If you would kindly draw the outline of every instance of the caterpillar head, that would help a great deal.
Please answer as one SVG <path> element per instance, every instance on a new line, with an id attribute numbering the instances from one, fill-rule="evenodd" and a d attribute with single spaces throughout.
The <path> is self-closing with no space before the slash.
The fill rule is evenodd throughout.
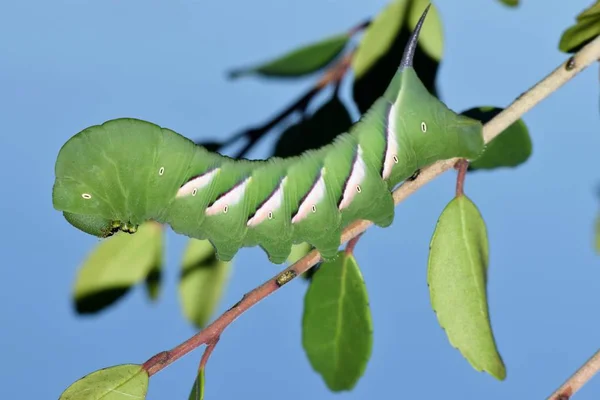
<path id="1" fill-rule="evenodd" d="M 148 185 L 149 180 L 145 174 L 150 169 L 143 164 L 145 159 L 150 159 L 152 154 L 148 149 L 152 144 L 152 132 L 140 132 L 144 129 L 154 129 L 151 124 L 131 119 L 117 119 L 86 128 L 69 139 L 60 149 L 55 166 L 55 181 L 53 186 L 52 199 L 54 208 L 62 212 L 64 217 L 71 225 L 84 232 L 102 238 L 110 236 L 118 232 L 135 233 L 139 224 L 144 221 L 136 215 L 136 208 L 144 211 L 148 208 L 143 201 L 151 195 L 141 190 Z"/>

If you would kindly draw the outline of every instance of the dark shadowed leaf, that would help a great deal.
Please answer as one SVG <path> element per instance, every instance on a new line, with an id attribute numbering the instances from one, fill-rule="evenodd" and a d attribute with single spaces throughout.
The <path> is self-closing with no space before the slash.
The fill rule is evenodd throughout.
<path id="1" fill-rule="evenodd" d="M 381 11 L 367 28 L 365 33 L 352 60 L 352 65 L 355 75 L 355 81 L 353 87 L 353 97 L 361 113 L 365 112 L 377 98 L 381 96 L 396 72 L 400 63 L 405 46 L 417 22 L 425 8 L 429 4 L 429 0 L 394 0 Z M 419 77 L 430 92 L 437 96 L 437 91 L 435 83 L 437 72 L 443 53 L 443 35 L 441 21 L 437 8 L 432 4 L 420 34 L 418 47 L 415 54 L 414 65 Z"/>
<path id="2" fill-rule="evenodd" d="M 313 267 L 309 269 L 304 273 L 301 276 L 303 279 L 309 282 L 311 281 L 314 275 L 320 268 L 322 264 L 321 262 L 316 263 Z"/>
<path id="3" fill-rule="evenodd" d="M 75 382 L 64 391 L 58 400 L 121 400 L 144 399 L 147 392 L 149 377 L 147 373 L 141 365 L 133 364 L 124 364 L 102 369 L 94 372 L 86 376 Z"/>
<path id="4" fill-rule="evenodd" d="M 203 368 L 198 371 L 198 374 L 195 380 L 191 391 L 189 396 L 189 400 L 204 400 L 205 373 Z"/>
<path id="5" fill-rule="evenodd" d="M 208 240 L 190 239 L 183 257 L 179 287 L 180 299 L 185 317 L 198 328 L 204 328 L 214 313 L 223 293 L 225 285 L 230 275 L 231 262 L 218 261 L 214 248 Z"/>
<path id="6" fill-rule="evenodd" d="M 502 3 L 508 6 L 515 7 L 519 5 L 519 0 L 500 0 Z"/>
<path id="7" fill-rule="evenodd" d="M 139 226 L 136 234 L 131 234 L 120 232 L 100 242 L 83 264 L 78 273 L 74 286 L 74 299 L 76 311 L 81 314 L 97 312 L 114 303 L 126 293 L 134 285 L 143 282 L 152 271 L 159 269 L 162 262 L 163 230 L 160 224 L 153 222 L 148 222 Z"/>
<path id="8" fill-rule="evenodd" d="M 576 52 L 600 34 L 600 1 L 597 2 L 579 14 L 576 19 L 576 23 L 563 32 L 559 45 L 560 50 L 567 53 L 572 53 Z"/>
<path id="9" fill-rule="evenodd" d="M 161 288 L 162 274 L 162 264 L 158 264 L 150 271 L 145 280 L 145 286 L 148 296 L 152 301 L 156 301 L 160 295 Z"/>
<path id="10" fill-rule="evenodd" d="M 428 282 L 432 307 L 452 346 L 458 349 L 462 354 L 477 371 L 485 371 L 500 380 L 504 380 L 506 375 L 505 366 L 497 350 L 488 314 L 487 293 L 487 275 L 489 255 L 487 234 L 485 224 L 477 208 L 464 194 L 452 200 L 441 213 L 431 241 L 428 265 Z"/>
<path id="11" fill-rule="evenodd" d="M 303 116 L 301 120 L 293 123 L 283 130 L 276 142 L 273 149 L 272 156 L 279 157 L 290 157 L 302 153 L 303 143 L 302 137 L 306 134 L 310 134 L 309 116 Z"/>
<path id="12" fill-rule="evenodd" d="M 346 107 L 336 95 L 334 95 L 310 116 L 301 121 L 290 126 L 281 134 L 275 145 L 273 156 L 288 157 L 298 155 L 306 150 L 319 148 L 332 142 L 336 136 L 348 130 L 352 124 L 352 119 Z"/>
<path id="13" fill-rule="evenodd" d="M 341 251 L 338 258 L 332 262 L 324 262 L 314 275 L 305 296 L 302 326 L 302 338 L 303 346 L 313 369 L 321 375 L 329 389 L 333 391 L 351 390 L 356 384 L 365 371 L 372 350 L 373 330 L 367 290 L 359 268 L 353 255 Z"/>
<path id="14" fill-rule="evenodd" d="M 469 170 L 493 169 L 503 167 L 515 167 L 524 163 L 528 160 L 532 152 L 532 142 L 526 125 L 522 119 L 518 119 L 487 145 L 483 154 L 477 159 L 470 163 Z M 501 112 L 501 108 L 485 106 L 470 109 L 460 114 L 462 114 L 481 121 L 484 124 Z"/>
<path id="15" fill-rule="evenodd" d="M 262 64 L 246 68 L 237 69 L 230 71 L 229 75 L 232 79 L 251 74 L 261 75 L 271 77 L 298 77 L 315 72 L 329 64 L 333 60 L 342 52 L 349 39 L 348 34 L 344 33 L 326 38 L 320 41 L 308 44 Z"/>

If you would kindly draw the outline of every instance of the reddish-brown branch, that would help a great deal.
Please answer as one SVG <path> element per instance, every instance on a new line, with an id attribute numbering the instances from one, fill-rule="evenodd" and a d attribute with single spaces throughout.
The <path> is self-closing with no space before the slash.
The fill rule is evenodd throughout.
<path id="1" fill-rule="evenodd" d="M 456 184 L 456 197 L 460 197 L 460 196 L 464 195 L 464 183 L 469 163 L 466 159 L 461 159 L 455 164 L 455 168 L 458 172 Z"/>
<path id="2" fill-rule="evenodd" d="M 581 367 L 558 389 L 547 399 L 549 400 L 567 400 L 595 375 L 600 369 L 600 350 L 599 350 Z"/>
<path id="3" fill-rule="evenodd" d="M 325 72 L 321 78 L 314 87 L 320 89 L 321 89 L 332 83 L 334 84 L 342 80 L 349 68 L 351 64 L 352 59 L 354 52 L 350 51 L 343 56 L 333 67 L 325 71 Z"/>

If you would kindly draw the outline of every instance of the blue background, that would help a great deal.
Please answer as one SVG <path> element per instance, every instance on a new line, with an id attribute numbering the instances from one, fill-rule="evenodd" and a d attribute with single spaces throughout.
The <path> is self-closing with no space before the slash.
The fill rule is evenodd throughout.
<path id="1" fill-rule="evenodd" d="M 309 87 L 313 81 L 285 82 L 248 78 L 233 82 L 226 80 L 226 70 L 269 58 L 301 44 L 347 29 L 386 6 L 387 0 L 223 1 L 51 1 L 5 1 L 0 6 L 0 113 L 3 131 L 0 136 L 3 227 L 2 253 L 0 398 L 57 398 L 68 385 L 86 373 L 115 364 L 142 361 L 189 338 L 195 331 L 182 317 L 177 292 L 178 265 L 187 239 L 169 232 L 167 243 L 167 270 L 160 302 L 151 304 L 141 286 L 116 305 L 96 317 L 80 318 L 72 310 L 70 295 L 76 269 L 99 240 L 73 229 L 51 205 L 54 160 L 61 145 L 82 128 L 124 115 L 150 120 L 194 139 L 222 139 L 249 125 L 263 122 Z M 596 161 L 599 147 L 598 66 L 594 65 L 524 116 L 534 141 L 533 157 L 519 169 L 469 175 L 465 188 L 486 219 L 491 247 L 489 297 L 493 328 L 509 374 L 505 383 L 475 371 L 449 343 L 430 308 L 426 279 L 427 247 L 438 215 L 453 195 L 455 172 L 444 174 L 398 207 L 395 223 L 389 229 L 371 228 L 361 240 L 356 253 L 369 289 L 375 330 L 373 354 L 365 374 L 353 392 L 332 395 L 309 364 L 301 347 L 300 324 L 305 283 L 297 280 L 243 315 L 226 331 L 207 368 L 207 399 L 406 398 L 546 398 L 600 346 L 598 311 L 600 283 L 599 257 L 593 252 L 593 225 L 598 209 L 596 190 L 600 177 Z M 504 106 L 567 58 L 557 48 L 561 33 L 591 0 L 524 1 L 519 9 L 510 9 L 493 0 L 438 1 L 445 30 L 445 55 L 438 79 L 442 99 L 455 111 L 486 104 Z M 246 292 L 277 272 L 260 249 L 243 249 L 235 260 L 235 271 L 218 312 L 226 310 Z M 187 399 L 201 353 L 200 349 L 151 378 L 148 399 Z M 575 396 L 580 400 L 600 397 L 600 377 Z M 275 136 L 269 136 L 249 156 L 266 157 Z"/>

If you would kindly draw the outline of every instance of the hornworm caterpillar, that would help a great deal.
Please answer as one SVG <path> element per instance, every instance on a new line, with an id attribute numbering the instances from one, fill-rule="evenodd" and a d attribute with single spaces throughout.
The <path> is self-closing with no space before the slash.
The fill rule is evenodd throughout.
<path id="1" fill-rule="evenodd" d="M 211 152 L 175 132 L 144 121 L 125 118 L 112 120 L 83 130 L 67 141 L 60 150 L 55 167 L 56 180 L 53 189 L 53 204 L 73 226 L 92 235 L 107 237 L 118 231 L 134 233 L 138 225 L 150 219 L 170 225 L 175 232 L 198 239 L 208 239 L 213 245 L 220 260 L 231 260 L 241 247 L 261 246 L 273 263 L 280 264 L 288 257 L 293 243 L 307 242 L 315 247 L 326 261 L 336 258 L 342 229 L 357 219 L 369 220 L 381 227 L 388 227 L 394 219 L 394 204 L 391 192 L 396 185 L 409 178 L 416 171 L 439 160 L 457 157 L 476 159 L 484 149 L 482 124 L 478 121 L 455 113 L 427 91 L 412 66 L 419 33 L 428 11 L 428 5 L 416 26 L 404 51 L 400 67 L 385 92 L 347 133 L 339 134 L 332 143 L 294 157 L 262 160 L 237 160 Z"/>

